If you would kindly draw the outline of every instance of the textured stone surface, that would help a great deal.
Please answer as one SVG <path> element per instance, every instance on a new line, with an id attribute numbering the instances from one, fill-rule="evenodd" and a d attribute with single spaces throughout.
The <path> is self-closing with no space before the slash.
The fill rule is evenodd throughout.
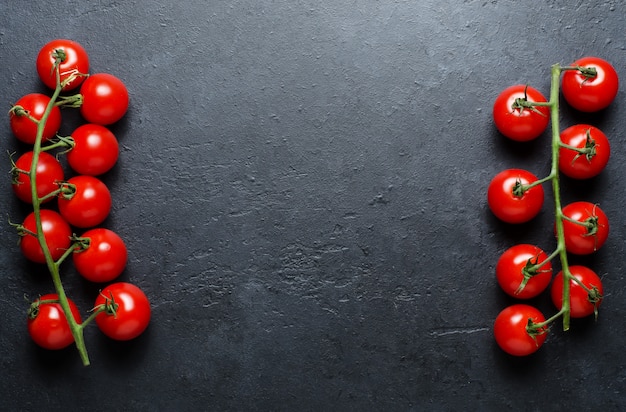
<path id="1" fill-rule="evenodd" d="M 493 272 L 498 255 L 515 242 L 529 242 L 553 249 L 551 209 L 546 208 L 533 226 L 511 227 L 498 223 L 486 209 L 485 192 L 490 177 L 505 167 L 525 167 L 540 175 L 548 172 L 547 135 L 527 148 L 503 142 L 490 121 L 491 104 L 498 91 L 513 83 L 530 83 L 548 94 L 550 65 L 590 54 L 608 58 L 624 75 L 624 4 L 614 1 L 552 1 L 528 3 L 516 1 L 327 1 L 67 1 L 62 3 L 31 1 L 0 3 L 0 97 L 7 107 L 25 93 L 42 90 L 33 65 L 38 48 L 53 37 L 79 40 L 91 54 L 92 72 L 108 71 L 125 80 L 132 97 L 128 116 L 112 128 L 122 144 L 119 165 L 103 178 L 112 190 L 115 205 L 106 225 L 120 233 L 129 247 L 129 266 L 121 278 L 142 286 L 153 302 L 153 320 L 146 334 L 132 343 L 107 342 L 93 326 L 86 335 L 93 366 L 84 369 L 73 349 L 50 354 L 33 346 L 25 333 L 23 295 L 35 296 L 52 290 L 45 270 L 22 260 L 9 224 L 0 229 L 0 300 L 5 311 L 0 327 L 3 372 L 0 395 L 7 410 L 58 410 L 71 404 L 91 410 L 465 410 L 617 409 L 626 407 L 624 384 L 623 214 L 624 104 L 621 90 L 616 103 L 603 114 L 581 117 L 564 106 L 562 123 L 593 122 L 612 138 L 613 159 L 605 173 L 593 182 L 577 185 L 565 180 L 566 200 L 583 199 L 599 202 L 611 218 L 612 234 L 603 251 L 585 261 L 604 276 L 607 297 L 598 322 L 578 321 L 566 335 L 556 326 L 543 349 L 528 360 L 509 359 L 494 345 L 490 329 L 495 315 L 510 302 L 497 288 Z M 64 268 L 67 289 L 86 314 L 99 288 L 81 281 L 68 263 Z M 18 222 L 29 210 L 12 197 L 8 176 L 0 182 L 2 214 Z M 0 123 L 2 152 L 23 150 L 11 136 L 7 118 Z M 67 111 L 66 135 L 80 119 Z M 535 302 L 546 314 L 554 312 L 547 298 Z"/>

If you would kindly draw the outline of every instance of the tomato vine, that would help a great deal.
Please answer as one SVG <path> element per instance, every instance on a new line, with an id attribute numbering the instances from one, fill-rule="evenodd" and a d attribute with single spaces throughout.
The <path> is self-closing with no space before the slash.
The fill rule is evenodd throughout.
<path id="1" fill-rule="evenodd" d="M 43 83 L 53 89 L 51 96 L 31 93 L 18 101 L 9 112 L 11 127 L 16 138 L 27 144 L 32 144 L 32 149 L 12 164 L 13 191 L 20 200 L 31 205 L 32 211 L 22 224 L 14 224 L 20 237 L 20 247 L 26 259 L 46 265 L 51 277 L 55 293 L 48 293 L 33 302 L 28 311 L 28 332 L 35 343 L 47 349 L 61 349 L 74 342 L 83 364 L 87 367 L 90 363 L 83 332 L 89 324 L 96 323 L 104 335 L 121 341 L 139 336 L 148 325 L 150 318 L 149 300 L 139 288 L 124 281 L 105 285 L 106 295 L 98 295 L 88 317 L 83 321 L 74 302 L 68 297 L 61 279 L 60 266 L 72 255 L 77 270 L 84 278 L 97 283 L 110 282 L 119 276 L 126 266 L 127 252 L 123 240 L 112 231 L 99 227 L 111 210 L 111 195 L 105 184 L 94 176 L 110 171 L 117 159 L 119 149 L 115 136 L 103 126 L 117 122 L 128 110 L 128 92 L 120 79 L 108 73 L 88 74 L 89 64 L 87 53 L 78 43 L 69 40 L 59 39 L 48 43 L 40 50 L 37 60 L 37 71 Z M 76 129 L 73 136 L 61 136 L 57 135 L 61 122 L 60 108 L 79 108 L 82 116 L 88 123 Z M 64 171 L 57 157 L 63 154 L 68 155 L 68 165 L 78 174 L 66 180 Z M 109 332 L 116 329 L 127 330 L 132 323 L 133 331 L 116 335 Z M 60 94 L 80 86 L 80 93 L 69 96 Z M 81 236 L 71 233 L 73 229 L 89 229 Z M 139 304 L 123 306 L 132 298 Z M 56 149 L 60 150 L 56 157 L 48 153 Z M 55 199 L 57 204 L 48 207 Z"/>
<path id="2" fill-rule="evenodd" d="M 568 67 L 555 64 L 551 67 L 549 100 L 544 101 L 538 91 L 526 86 L 521 96 L 522 86 L 509 87 L 500 94 L 494 104 L 493 116 L 497 129 L 509 139 L 523 142 L 537 138 L 548 124 L 538 109 L 548 109 L 551 126 L 550 151 L 551 155 L 550 172 L 546 177 L 539 179 L 527 171 L 520 169 L 509 169 L 496 175 L 488 187 L 488 204 L 495 216 L 508 223 L 525 223 L 534 218 L 543 204 L 543 197 L 529 198 L 528 193 L 546 183 L 551 183 L 553 195 L 554 228 L 557 245 L 549 257 L 540 249 L 531 245 L 518 245 L 507 250 L 498 263 L 497 272 L 498 281 L 505 292 L 521 299 L 535 296 L 547 288 L 546 271 L 536 271 L 538 267 L 550 268 L 549 272 L 552 277 L 551 260 L 558 258 L 562 270 L 552 279 L 551 298 L 558 311 L 547 319 L 532 306 L 517 304 L 502 311 L 496 318 L 494 329 L 495 340 L 503 350 L 515 356 L 528 355 L 535 352 L 543 343 L 550 326 L 558 319 L 562 319 L 562 330 L 570 330 L 571 318 L 597 313 L 603 298 L 603 290 L 600 279 L 591 269 L 580 266 L 571 266 L 567 254 L 590 254 L 598 250 L 608 238 L 609 224 L 607 217 L 597 204 L 586 202 L 574 202 L 564 207 L 562 203 L 560 173 L 579 179 L 589 179 L 599 174 L 606 165 L 610 151 L 608 139 L 600 130 L 588 125 L 577 125 L 560 132 L 559 99 L 562 92 L 565 100 L 578 110 L 590 112 L 605 109 L 616 96 L 618 82 L 617 75 L 610 63 L 598 58 L 583 58 Z M 522 293 L 534 277 L 544 277 L 539 286 L 533 285 L 532 293 Z M 529 89 L 533 94 L 533 99 L 527 98 Z M 514 317 L 523 318 L 524 322 L 515 321 Z M 603 79 L 596 78 L 599 72 L 603 74 Z M 515 182 L 503 186 L 502 181 Z"/>

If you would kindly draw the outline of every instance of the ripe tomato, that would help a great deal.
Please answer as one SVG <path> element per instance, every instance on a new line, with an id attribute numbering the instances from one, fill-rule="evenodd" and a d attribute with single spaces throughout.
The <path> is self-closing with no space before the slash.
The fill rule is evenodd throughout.
<path id="1" fill-rule="evenodd" d="M 63 86 L 62 91 L 68 91 L 74 89 L 80 85 L 84 80 L 89 71 L 89 60 L 88 55 L 84 48 L 78 43 L 74 41 L 65 39 L 57 39 L 49 42 L 42 47 L 37 55 L 36 66 L 39 77 L 46 86 L 52 89 L 57 88 L 56 79 L 55 66 L 59 61 L 60 77 L 61 82 L 67 81 L 73 74 L 74 78 Z"/>
<path id="2" fill-rule="evenodd" d="M 494 334 L 497 344 L 507 353 L 514 356 L 524 356 L 529 355 L 537 351 L 543 344 L 546 338 L 548 329 L 545 327 L 530 333 L 527 329 L 530 320 L 534 323 L 540 323 L 545 321 L 545 318 L 539 310 L 531 306 L 524 304 L 515 304 L 502 310 L 495 320 L 494 325 Z"/>
<path id="3" fill-rule="evenodd" d="M 116 122 L 121 119 L 126 112 L 129 104 L 129 97 L 128 92 L 123 82 L 113 75 L 106 73 L 99 73 L 90 76 L 85 80 L 80 90 L 83 99 L 80 109 L 81 114 L 88 122 L 103 125 L 108 125 Z"/>
<path id="4" fill-rule="evenodd" d="M 587 179 L 596 176 L 604 169 L 608 162 L 610 155 L 610 146 L 609 141 L 605 134 L 595 127 L 583 124 L 577 124 L 566 129 L 561 132 L 560 139 L 562 143 L 571 147 L 582 149 L 587 151 L 587 153 L 582 153 L 567 147 L 559 147 L 559 168 L 562 173 L 572 178 L 579 179 Z"/>
<path id="5" fill-rule="evenodd" d="M 58 301 L 58 294 L 46 294 L 35 301 L 29 310 L 27 323 L 28 331 L 33 341 L 38 345 L 46 349 L 53 350 L 57 350 L 65 348 L 74 342 L 74 338 L 72 334 L 66 317 L 59 303 L 50 303 L 45 301 Z M 71 312 L 74 318 L 78 323 L 82 322 L 79 310 L 73 301 L 68 299 Z"/>
<path id="6" fill-rule="evenodd" d="M 577 265 L 568 267 L 573 278 L 578 279 L 588 290 L 583 287 L 574 279 L 570 279 L 570 316 L 573 318 L 580 318 L 588 316 L 595 313 L 597 316 L 597 310 L 602 301 L 603 295 L 603 288 L 601 280 L 595 272 L 585 266 Z M 564 278 L 561 270 L 555 277 L 551 287 L 551 298 L 555 306 L 560 310 L 563 303 L 563 286 Z"/>
<path id="7" fill-rule="evenodd" d="M 86 248 L 77 250 L 73 255 L 73 261 L 76 269 L 81 276 L 93 282 L 107 282 L 111 281 L 120 275 L 126 266 L 127 260 L 127 249 L 123 240 L 114 232 L 108 229 L 102 228 L 97 228 L 86 231 L 80 238 L 89 239 Z"/>
<path id="8" fill-rule="evenodd" d="M 17 139 L 23 142 L 31 145 L 35 143 L 37 132 L 37 121 L 40 121 L 51 99 L 46 95 L 38 93 L 30 93 L 19 99 L 11 109 L 9 113 L 11 130 Z M 45 141 L 55 136 L 60 128 L 62 120 L 60 109 L 55 105 L 51 110 L 43 130 L 42 141 Z"/>
<path id="9" fill-rule="evenodd" d="M 45 240 L 54 261 L 58 260 L 71 245 L 71 238 L 72 232 L 70 227 L 60 214 L 52 210 L 46 209 L 41 209 L 40 212 L 42 227 Z M 37 238 L 33 234 L 37 232 L 35 217 L 34 212 L 31 212 L 25 219 L 22 225 L 25 230 L 20 238 L 20 247 L 25 257 L 30 260 L 37 263 L 45 263 L 45 257 Z"/>
<path id="10" fill-rule="evenodd" d="M 488 187 L 488 204 L 494 215 L 503 221 L 509 223 L 523 223 L 529 221 L 537 215 L 543 206 L 544 198 L 544 191 L 542 186 L 538 185 L 521 193 L 517 193 L 522 186 L 528 185 L 538 180 L 536 176 L 526 170 L 520 169 L 508 169 L 501 172 L 494 177 Z"/>
<path id="11" fill-rule="evenodd" d="M 551 280 L 552 274 L 552 265 L 548 261 L 539 268 L 531 269 L 534 267 L 546 261 L 548 257 L 544 251 L 536 246 L 528 244 L 519 244 L 510 248 L 503 253 L 499 259 L 496 266 L 496 278 L 501 288 L 509 295 L 521 299 L 527 299 L 535 297 L 545 290 L 548 286 Z"/>
<path id="12" fill-rule="evenodd" d="M 85 124 L 78 127 L 71 135 L 74 141 L 75 145 L 67 154 L 67 159 L 71 168 L 79 174 L 95 176 L 102 174 L 110 170 L 114 166 L 117 161 L 119 153 L 119 147 L 118 142 L 115 136 L 110 130 L 103 126 L 95 124 Z"/>
<path id="13" fill-rule="evenodd" d="M 46 152 L 40 152 L 37 163 L 36 172 L 36 184 L 38 197 L 41 198 L 53 192 L 58 189 L 57 182 L 64 181 L 64 171 L 59 161 L 52 155 Z M 29 171 L 31 167 L 33 158 L 33 152 L 29 151 L 20 156 L 15 163 L 14 176 L 12 187 L 14 192 L 19 199 L 27 203 L 32 204 L 32 197 L 30 184 L 31 182 L 29 175 L 20 171 Z M 44 200 L 45 203 L 55 198 L 53 196 Z"/>
<path id="14" fill-rule="evenodd" d="M 590 254 L 600 249 L 608 238 L 609 230 L 609 222 L 607 217 L 600 207 L 589 202 L 581 201 L 570 203 L 562 209 L 563 213 L 566 218 L 563 220 L 565 245 L 568 252 L 578 255 L 585 255 Z M 585 225 L 573 222 L 567 219 L 579 222 L 585 223 Z"/>
<path id="15" fill-rule="evenodd" d="M 579 70 L 565 70 L 563 74 L 561 85 L 563 95 L 566 101 L 573 107 L 578 110 L 585 112 L 594 112 L 606 108 L 614 99 L 618 93 L 619 82 L 617 73 L 611 64 L 605 60 L 597 57 L 585 57 L 575 61 L 571 66 L 575 67 L 590 68 L 595 68 L 596 72 L 595 76 L 586 75 Z"/>
<path id="16" fill-rule="evenodd" d="M 546 98 L 536 89 L 529 86 L 521 85 L 516 85 L 507 88 L 498 95 L 493 106 L 493 116 L 496 127 L 503 135 L 515 141 L 526 142 L 534 139 L 540 136 L 544 131 L 548 125 L 550 118 L 550 113 L 548 108 L 544 106 L 522 107 L 518 102 L 547 102 Z"/>
<path id="17" fill-rule="evenodd" d="M 93 227 L 98 225 L 104 221 L 110 212 L 112 201 L 110 192 L 104 183 L 95 177 L 91 176 L 84 176 L 80 175 L 71 178 L 63 185 L 69 187 L 75 187 L 75 192 L 69 196 L 61 192 L 58 197 L 58 206 L 60 214 L 72 225 L 76 227 L 83 228 Z"/>
<path id="18" fill-rule="evenodd" d="M 113 339 L 123 341 L 135 338 L 141 334 L 147 327 L 149 323 L 151 315 L 151 310 L 149 300 L 141 289 L 132 284 L 123 282 L 118 282 L 105 287 L 100 293 L 96 299 L 94 307 L 97 308 L 103 305 L 110 307 L 112 302 L 118 305 L 114 314 L 108 310 L 101 313 L 96 316 L 95 320 L 100 330 L 107 336 Z"/>

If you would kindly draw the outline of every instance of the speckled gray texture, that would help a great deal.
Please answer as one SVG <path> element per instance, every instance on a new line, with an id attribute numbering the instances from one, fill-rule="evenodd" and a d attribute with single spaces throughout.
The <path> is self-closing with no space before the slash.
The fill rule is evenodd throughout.
<path id="1" fill-rule="evenodd" d="M 113 192 L 114 208 L 106 223 L 127 241 L 130 261 L 122 279 L 141 285 L 153 302 L 153 321 L 145 336 L 132 343 L 116 344 L 104 340 L 94 326 L 86 334 L 93 366 L 84 369 L 73 349 L 52 354 L 37 349 L 25 335 L 23 295 L 44 294 L 52 288 L 44 270 L 24 262 L 15 246 L 16 237 L 8 223 L 0 232 L 3 249 L 0 262 L 2 376 L 0 394 L 3 410 L 61 410 L 71 404 L 75 410 L 495 410 L 616 410 L 626 408 L 623 344 L 624 282 L 624 107 L 622 90 L 613 106 L 600 115 L 579 117 L 605 130 L 613 144 L 613 159 L 605 173 L 593 182 L 577 186 L 565 180 L 566 198 L 599 201 L 611 219 L 611 238 L 600 254 L 585 260 L 604 276 L 607 296 L 598 322 L 575 322 L 567 335 L 555 328 L 542 351 L 527 360 L 508 359 L 495 345 L 490 331 L 494 316 L 510 301 L 496 287 L 493 270 L 499 254 L 514 242 L 530 242 L 553 248 L 549 208 L 538 217 L 536 226 L 511 227 L 498 223 L 486 209 L 485 190 L 490 177 L 505 167 L 525 167 L 540 175 L 548 171 L 547 135 L 525 148 L 504 142 L 490 122 L 491 103 L 499 91 L 510 84 L 527 82 L 548 93 L 550 65 L 590 54 L 610 59 L 623 77 L 626 42 L 623 23 L 626 7 L 619 1 L 551 1 L 537 2 L 425 0 L 305 1 L 65 1 L 58 4 L 36 0 L 28 3 L 0 1 L 0 98 L 7 107 L 24 93 L 42 90 L 33 67 L 38 48 L 53 37 L 79 40 L 91 54 L 92 72 L 108 71 L 125 80 L 132 98 L 128 116 L 112 128 L 122 144 L 118 166 L 103 178 Z M 99 287 L 80 281 L 69 264 L 64 269 L 67 288 L 85 313 Z M 2 214 L 18 222 L 28 209 L 12 197 L 8 176 L 0 182 Z M 7 119 L 0 123 L 2 152 L 23 150 L 11 136 Z M 564 107 L 562 124 L 573 124 L 578 114 Z M 548 314 L 553 310 L 547 298 L 534 302 Z M 69 112 L 68 135 L 80 119 Z"/>

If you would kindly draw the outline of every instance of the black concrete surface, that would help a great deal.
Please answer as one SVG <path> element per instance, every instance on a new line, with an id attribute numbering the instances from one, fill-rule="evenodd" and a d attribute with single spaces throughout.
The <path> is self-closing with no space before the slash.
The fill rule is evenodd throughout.
<path id="1" fill-rule="evenodd" d="M 1 410 L 178 411 L 383 411 L 622 410 L 626 408 L 624 264 L 624 93 L 603 113 L 583 116 L 564 106 L 562 126 L 585 120 L 601 128 L 611 138 L 613 153 L 607 171 L 589 183 L 563 182 L 565 200 L 584 199 L 600 203 L 612 222 L 607 246 L 585 261 L 604 277 L 606 296 L 598 321 L 575 321 L 567 334 L 554 327 L 542 350 L 527 359 L 512 359 L 497 348 L 492 337 L 492 319 L 511 301 L 497 287 L 493 271 L 499 254 L 515 242 L 537 243 L 549 251 L 554 245 L 549 207 L 531 225 L 512 227 L 499 223 L 486 208 L 486 186 L 493 175 L 506 167 L 524 167 L 541 176 L 549 171 L 548 134 L 526 147 L 505 142 L 491 122 L 491 105 L 498 92 L 511 84 L 528 83 L 548 94 L 550 66 L 590 54 L 606 58 L 624 75 L 626 6 L 620 1 L 396 0 L 102 1 L 18 2 L 0 0 L 0 97 L 6 109 L 24 93 L 43 90 L 33 65 L 39 47 L 55 37 L 80 41 L 91 55 L 92 72 L 111 72 L 127 82 L 132 104 L 126 117 L 112 128 L 121 142 L 118 166 L 102 178 L 111 189 L 115 205 L 105 225 L 121 234 L 129 247 L 129 263 L 121 279 L 140 285 L 153 302 L 153 319 L 146 333 L 134 342 L 115 343 L 105 339 L 94 326 L 85 332 L 92 365 L 84 368 L 74 348 L 52 353 L 38 349 L 26 335 L 24 298 L 52 291 L 45 269 L 28 263 L 20 255 L 11 225 L 1 225 L 0 286 Z M 99 288 L 80 280 L 69 263 L 63 269 L 67 291 L 86 314 Z M 29 210 L 11 194 L 8 158 L 0 184 L 0 208 L 5 221 L 19 221 Z M 24 150 L 11 135 L 7 117 L 0 124 L 2 153 Z M 66 109 L 63 132 L 69 133 L 81 118 Z M 546 296 L 532 302 L 549 315 L 555 311 Z"/>

